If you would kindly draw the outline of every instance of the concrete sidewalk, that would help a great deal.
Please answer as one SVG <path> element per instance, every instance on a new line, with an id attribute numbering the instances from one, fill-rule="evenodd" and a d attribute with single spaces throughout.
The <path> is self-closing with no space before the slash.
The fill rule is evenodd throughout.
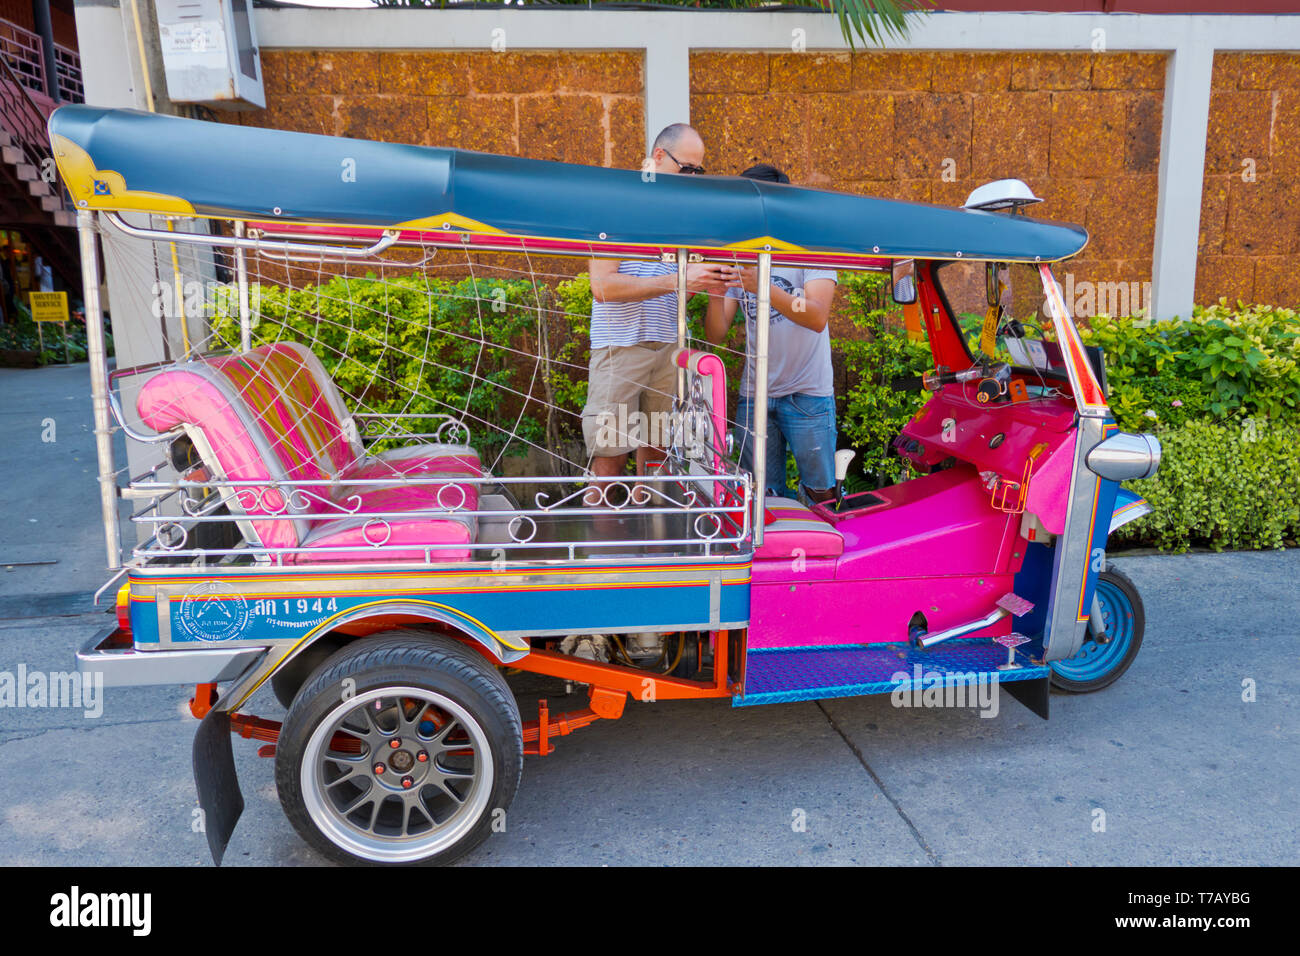
<path id="1" fill-rule="evenodd" d="M 1148 617 L 1145 645 L 1130 671 L 1111 688 L 1090 696 L 1053 695 L 1051 722 L 1043 722 L 1005 695 L 994 719 L 965 710 L 895 709 L 887 696 L 735 709 L 718 702 L 631 703 L 620 722 L 601 722 L 558 741 L 554 755 L 529 759 L 505 830 L 467 858 L 466 865 L 627 864 L 1026 864 L 1123 865 L 1292 864 L 1298 861 L 1300 769 L 1300 551 L 1118 559 L 1142 592 Z M 203 865 L 208 860 L 205 838 L 191 829 L 195 804 L 189 748 L 197 724 L 184 709 L 191 687 L 108 690 L 102 717 L 65 710 L 0 710 L 0 865 Z M 24 372 L 0 370 L 0 479 L 5 490 L 0 557 L 59 561 L 0 572 L 0 671 L 72 669 L 74 649 L 107 619 L 88 610 L 88 593 L 104 581 L 85 367 Z M 247 806 L 226 857 L 228 865 L 312 865 L 322 862 L 298 838 L 279 810 L 271 761 L 257 758 L 255 742 L 235 739 L 236 760 Z M 527 675 L 513 684 L 526 716 L 548 695 L 553 713 L 584 705 L 555 682 Z M 40 441 L 41 418 L 56 418 L 59 440 L 47 448 Z M 274 719 L 282 710 L 265 690 L 251 709 Z M 1246 680 L 1255 682 L 1256 701 L 1242 700 Z"/>
<path id="2" fill-rule="evenodd" d="M 91 594 L 109 578 L 100 516 L 88 366 L 82 365 L 36 369 L 0 369 L 0 617 L 49 611 L 88 609 Z M 125 444 L 120 435 L 117 441 L 118 468 L 125 464 Z M 121 502 L 121 514 L 128 514 L 128 503 Z"/>

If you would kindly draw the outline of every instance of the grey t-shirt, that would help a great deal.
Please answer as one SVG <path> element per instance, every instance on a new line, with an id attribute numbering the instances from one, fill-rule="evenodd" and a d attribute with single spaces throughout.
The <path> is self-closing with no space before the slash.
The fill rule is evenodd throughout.
<path id="1" fill-rule="evenodd" d="M 800 393 L 822 396 L 834 395 L 829 325 L 820 332 L 815 332 L 789 319 L 773 306 L 770 312 L 768 359 L 768 397 L 779 397 Z M 727 297 L 739 299 L 746 318 L 746 361 L 740 389 L 742 395 L 751 396 L 756 335 L 757 295 L 738 289 L 729 289 Z M 818 279 L 838 280 L 835 270 L 789 268 L 772 268 L 772 283 L 792 295 L 801 296 L 806 283 Z"/>

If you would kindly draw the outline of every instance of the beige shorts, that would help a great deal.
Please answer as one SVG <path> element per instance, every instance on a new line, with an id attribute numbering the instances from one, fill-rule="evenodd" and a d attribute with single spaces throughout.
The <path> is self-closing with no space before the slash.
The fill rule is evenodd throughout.
<path id="1" fill-rule="evenodd" d="M 582 414 L 583 431 L 588 454 L 597 457 L 610 457 L 626 454 L 643 445 L 661 446 L 666 440 L 668 424 L 677 382 L 677 366 L 671 361 L 676 348 L 675 343 L 646 342 L 631 346 L 609 346 L 592 350 L 589 366 L 588 400 Z"/>

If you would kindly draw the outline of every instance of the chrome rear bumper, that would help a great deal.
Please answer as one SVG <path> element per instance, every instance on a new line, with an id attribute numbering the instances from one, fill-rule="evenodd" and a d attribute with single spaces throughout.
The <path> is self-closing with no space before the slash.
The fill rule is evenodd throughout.
<path id="1" fill-rule="evenodd" d="M 268 648 L 242 646 L 236 647 L 208 646 L 198 649 L 139 651 L 132 645 L 113 640 L 120 630 L 117 625 L 110 625 L 95 633 L 77 653 L 77 666 L 80 673 L 99 673 L 103 675 L 103 685 L 108 687 L 153 685 L 213 683 L 235 679 L 260 660 Z"/>

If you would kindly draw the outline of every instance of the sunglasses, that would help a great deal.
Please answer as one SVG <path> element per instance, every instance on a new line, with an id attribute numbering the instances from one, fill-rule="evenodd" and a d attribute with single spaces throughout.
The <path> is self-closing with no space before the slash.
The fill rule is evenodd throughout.
<path id="1" fill-rule="evenodd" d="M 668 150 L 664 149 L 665 154 L 678 166 L 681 173 L 691 175 L 698 175 L 706 173 L 705 167 L 693 164 L 684 164 L 679 160 Z"/>

